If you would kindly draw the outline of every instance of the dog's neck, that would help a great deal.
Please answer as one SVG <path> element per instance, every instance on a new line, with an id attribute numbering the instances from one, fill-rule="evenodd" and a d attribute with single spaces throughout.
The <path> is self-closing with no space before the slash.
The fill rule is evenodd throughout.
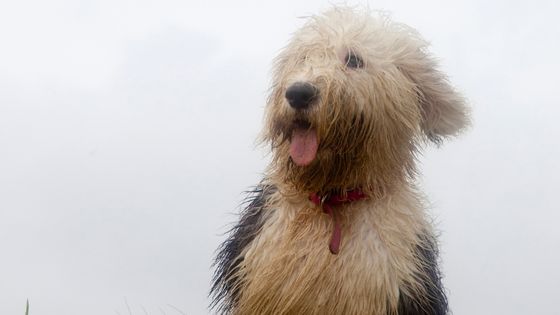
<path id="1" fill-rule="evenodd" d="M 309 199 L 311 201 L 316 205 L 321 207 L 323 211 L 332 217 L 333 225 L 333 230 L 329 246 L 331 253 L 335 255 L 339 253 L 342 234 L 342 229 L 335 206 L 345 204 L 367 198 L 367 195 L 360 189 L 355 189 L 339 194 L 325 194 L 321 195 L 317 193 L 310 194 Z"/>

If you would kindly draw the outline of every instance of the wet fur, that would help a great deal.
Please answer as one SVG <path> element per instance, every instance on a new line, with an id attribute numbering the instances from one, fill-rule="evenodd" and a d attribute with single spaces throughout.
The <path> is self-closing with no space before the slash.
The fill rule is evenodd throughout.
<path id="1" fill-rule="evenodd" d="M 218 252 L 213 287 L 213 305 L 219 313 L 230 314 L 447 314 L 447 303 L 437 263 L 437 245 L 424 204 L 424 199 L 414 186 L 416 157 L 421 145 L 430 141 L 441 143 L 443 139 L 459 133 L 468 123 L 468 113 L 460 95 L 455 92 L 426 50 L 427 44 L 414 30 L 389 20 L 385 15 L 360 12 L 349 8 L 336 8 L 322 15 L 313 17 L 294 37 L 276 60 L 272 88 L 267 107 L 263 141 L 271 145 L 273 154 L 271 163 L 261 184 L 252 194 L 240 220 Z M 339 207 L 343 236 L 340 254 L 332 256 L 327 246 L 332 227 L 331 218 L 307 199 L 310 193 L 343 193 L 356 187 L 365 191 L 370 198 Z M 320 144 L 315 161 L 304 167 L 294 165 L 289 155 L 289 140 L 295 124 L 303 121 L 316 131 Z M 308 110 L 296 111 L 287 104 L 284 94 L 288 86 L 299 81 L 309 82 L 319 89 L 319 98 Z M 340 58 L 350 51 L 360 55 L 364 61 L 364 68 L 349 70 Z"/>
<path id="2" fill-rule="evenodd" d="M 400 206 L 397 212 L 387 216 L 392 207 L 378 206 L 384 209 L 372 218 L 372 237 L 382 239 L 394 239 L 392 255 L 408 256 L 412 265 L 404 266 L 404 277 L 394 278 L 389 275 L 402 272 L 383 270 L 384 279 L 375 279 L 376 272 L 364 270 L 346 270 L 351 274 L 341 274 L 338 270 L 345 270 L 340 264 L 360 257 L 367 260 L 382 255 L 372 255 L 366 250 L 348 248 L 336 257 L 325 250 L 330 226 L 329 218 L 324 215 L 317 218 L 315 210 L 311 205 L 303 208 L 290 206 L 286 217 L 268 206 L 282 201 L 272 201 L 278 193 L 276 187 L 260 185 L 248 197 L 247 207 L 242 211 L 240 222 L 232 229 L 230 236 L 220 249 L 216 262 L 217 266 L 212 290 L 214 294 L 214 305 L 221 314 L 395 314 L 395 309 L 402 315 L 438 315 L 447 313 L 447 301 L 441 282 L 441 277 L 437 264 L 438 253 L 435 238 L 429 231 L 399 231 L 399 223 L 387 224 L 397 218 L 407 220 L 400 223 L 406 228 L 415 220 L 421 221 L 412 204 Z M 324 288 L 315 285 L 319 281 L 325 281 L 324 285 L 338 286 L 339 295 L 342 288 L 347 287 L 348 295 L 324 301 L 324 305 L 311 308 L 304 306 L 316 298 Z M 285 217 L 289 223 L 281 238 L 269 239 L 274 233 L 256 240 L 264 227 L 278 226 L 279 216 Z M 246 257 L 252 260 L 265 258 L 262 270 L 252 277 L 255 281 L 247 280 Z M 290 296 L 299 296 L 300 301 L 284 301 L 278 296 L 279 301 L 273 304 L 265 296 L 275 297 L 275 292 L 282 292 L 288 290 L 298 292 Z M 302 226 L 311 221 L 320 226 L 320 238 L 312 241 L 320 244 L 308 244 L 310 231 Z M 356 296 L 352 295 L 353 289 L 360 286 L 381 290 L 368 296 L 365 291 Z M 309 249 L 300 253 L 292 252 L 300 241 L 305 243 L 298 246 Z M 350 241 L 359 236 L 345 229 L 346 238 Z M 241 286 L 253 296 L 245 296 L 246 301 L 241 301 Z M 246 246 L 252 241 L 259 243 L 270 243 L 271 249 L 260 245 Z M 347 212 L 362 211 L 363 216 L 369 209 L 358 207 Z M 385 268 L 389 265 L 372 263 L 371 268 Z M 387 250 L 372 247 L 366 244 L 372 252 Z M 357 223 L 347 223 L 345 228 L 354 227 Z M 395 305 L 387 306 L 391 299 Z M 312 248 L 320 249 L 314 254 Z M 348 300 L 342 304 L 338 299 Z M 255 304 L 248 308 L 244 304 Z M 405 242 L 398 238 L 408 238 Z M 345 216 L 346 222 L 351 218 Z M 397 237 L 393 233 L 402 234 Z"/>
<path id="3" fill-rule="evenodd" d="M 220 312 L 225 313 L 230 312 L 237 302 L 239 295 L 239 288 L 241 284 L 238 275 L 239 267 L 242 262 L 244 257 L 243 253 L 256 236 L 264 223 L 264 209 L 271 194 L 277 190 L 273 186 L 260 185 L 255 187 L 252 191 L 247 192 L 247 196 L 244 203 L 245 207 L 241 214 L 239 222 L 229 231 L 230 237 L 220 246 L 214 265 L 215 269 L 214 280 L 211 290 L 214 295 L 214 300 L 211 307 L 217 307 Z"/>

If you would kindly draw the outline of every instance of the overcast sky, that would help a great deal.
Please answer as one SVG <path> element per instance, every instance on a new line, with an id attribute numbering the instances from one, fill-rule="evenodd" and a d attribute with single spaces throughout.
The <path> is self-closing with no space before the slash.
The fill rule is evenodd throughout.
<path id="1" fill-rule="evenodd" d="M 235 215 L 244 190 L 257 183 L 267 162 L 266 151 L 254 145 L 261 124 L 271 61 L 306 16 L 329 8 L 328 1 L 147 1 L 103 0 L 59 1 L 21 0 L 0 2 L 0 314 L 23 314 L 26 299 L 30 299 L 31 315 L 88 315 L 131 314 L 206 314 L 213 253 Z M 560 280 L 560 240 L 558 195 L 560 187 L 560 97 L 559 88 L 560 24 L 557 17 L 560 7 L 555 1 L 392 1 L 373 1 L 369 7 L 391 11 L 395 19 L 417 28 L 432 44 L 432 50 L 455 86 L 466 95 L 473 107 L 474 126 L 467 134 L 439 148 L 428 148 L 421 159 L 423 176 L 420 184 L 429 197 L 441 237 L 444 277 L 453 314 L 558 314 L 557 299 Z"/>

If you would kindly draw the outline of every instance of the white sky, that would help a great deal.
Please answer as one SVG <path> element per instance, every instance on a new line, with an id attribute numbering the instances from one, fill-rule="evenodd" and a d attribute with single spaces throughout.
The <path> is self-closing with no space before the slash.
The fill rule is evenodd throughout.
<path id="1" fill-rule="evenodd" d="M 237 209 L 243 190 L 258 182 L 266 163 L 265 152 L 253 145 L 260 126 L 272 59 L 303 20 L 297 18 L 329 8 L 327 1 L 224 1 L 220 2 L 95 0 L 65 1 L 1 1 L 0 6 L 0 314 L 23 314 L 26 299 L 30 298 L 31 314 L 64 315 L 128 314 L 127 305 L 136 314 L 207 314 L 211 259 Z M 376 1 L 369 7 L 391 11 L 394 18 L 417 28 L 433 45 L 432 51 L 441 59 L 444 70 L 472 103 L 475 125 L 461 139 L 427 150 L 422 160 L 423 175 L 422 186 L 430 198 L 441 235 L 445 282 L 454 314 L 558 314 L 556 301 L 560 279 L 560 217 L 557 197 L 560 184 L 560 96 L 559 89 L 560 24 L 557 19 L 560 5 L 553 1 Z"/>

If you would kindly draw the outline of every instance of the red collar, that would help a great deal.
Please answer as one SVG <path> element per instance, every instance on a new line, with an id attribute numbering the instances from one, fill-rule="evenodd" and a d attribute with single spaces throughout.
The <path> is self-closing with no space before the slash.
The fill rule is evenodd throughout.
<path id="1" fill-rule="evenodd" d="M 313 193 L 309 196 L 309 200 L 311 201 L 316 205 L 321 206 L 323 211 L 332 217 L 333 225 L 333 231 L 329 246 L 329 248 L 332 254 L 338 254 L 340 249 L 341 237 L 342 232 L 340 223 L 336 212 L 335 212 L 333 207 L 339 205 L 363 199 L 368 196 L 359 189 L 356 189 L 349 191 L 345 194 L 325 195 L 321 196 L 317 193 Z"/>

